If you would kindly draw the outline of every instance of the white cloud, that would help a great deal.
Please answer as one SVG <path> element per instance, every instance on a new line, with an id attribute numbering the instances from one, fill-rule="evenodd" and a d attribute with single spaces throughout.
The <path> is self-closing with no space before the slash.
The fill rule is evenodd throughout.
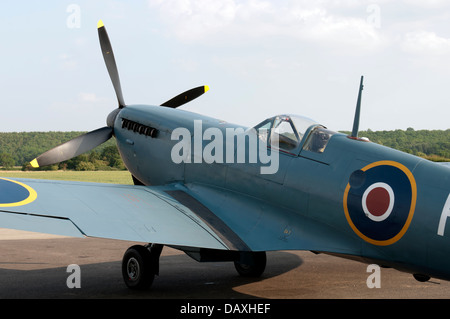
<path id="1" fill-rule="evenodd" d="M 81 92 L 78 96 L 80 101 L 85 102 L 103 102 L 108 100 L 104 98 L 101 98 L 97 97 L 95 93 L 91 93 Z"/>
<path id="2" fill-rule="evenodd" d="M 405 4 L 419 7 L 424 8 L 444 8 L 449 6 L 450 4 L 448 0 L 429 0 L 425 1 L 421 0 L 404 0 Z"/>
<path id="3" fill-rule="evenodd" d="M 422 111 L 430 92 L 435 92 L 436 86 L 448 79 L 450 64 L 445 57 L 450 53 L 450 34 L 447 27 L 449 11 L 443 9 L 449 2 L 435 0 L 425 4 L 417 0 L 408 1 L 376 0 L 323 0 L 317 1 L 295 0 L 148 0 L 151 11 L 159 15 L 159 32 L 174 37 L 170 40 L 179 46 L 182 58 L 197 61 L 199 77 L 205 76 L 215 90 L 207 97 L 218 107 L 212 108 L 207 104 L 199 112 L 233 122 L 237 116 L 252 122 L 257 114 L 259 119 L 279 111 L 302 114 L 315 118 L 327 125 L 340 129 L 350 127 L 355 97 L 353 90 L 358 85 L 359 75 L 364 74 L 366 81 L 364 100 L 367 108 L 372 107 L 374 114 L 398 110 L 406 115 L 402 120 L 406 123 L 411 120 L 415 108 Z M 371 118 L 365 122 L 373 129 L 402 126 L 397 118 L 390 123 L 380 118 Z M 448 109 L 444 98 L 441 104 L 436 97 L 435 109 L 442 109 L 442 115 Z M 427 122 L 422 117 L 423 125 L 447 127 L 447 123 Z M 342 118 L 342 110 L 348 107 L 350 116 Z M 421 99 L 424 87 L 428 88 L 425 97 Z M 198 62 L 205 57 L 209 58 L 208 63 Z M 257 105 L 257 111 L 250 109 L 250 105 Z M 209 72 L 201 67 L 206 65 L 211 68 Z M 227 89 L 219 87 L 226 81 Z M 220 107 L 226 99 L 227 107 Z M 229 94 L 229 87 L 234 89 L 233 94 Z M 211 114 L 226 110 L 223 114 Z M 256 123 L 243 123 L 251 126 Z"/>
<path id="4" fill-rule="evenodd" d="M 199 39 L 228 25 L 234 20 L 238 6 L 233 0 L 214 1 L 202 0 L 195 1 L 187 0 L 171 0 L 167 1 L 155 0 L 150 0 L 149 3 L 152 8 L 159 7 L 163 19 L 169 24 L 173 26 L 175 34 L 182 39 L 187 40 L 194 40 Z"/>
<path id="5" fill-rule="evenodd" d="M 435 55 L 448 55 L 450 52 L 450 39 L 438 36 L 435 32 L 421 31 L 414 32 L 407 32 L 401 45 L 402 49 L 408 53 L 416 54 Z"/>
<path id="6" fill-rule="evenodd" d="M 71 55 L 66 53 L 63 53 L 58 56 L 59 62 L 60 67 L 64 70 L 74 70 L 77 66 L 77 62 L 75 58 Z"/>
<path id="7" fill-rule="evenodd" d="M 262 38 L 273 36 L 285 36 L 298 39 L 330 44 L 342 44 L 371 49 L 382 44 L 384 40 L 379 31 L 379 25 L 374 25 L 374 14 L 379 14 L 371 10 L 367 11 L 369 5 L 360 5 L 357 16 L 347 16 L 341 13 L 332 13 L 334 6 L 327 6 L 327 2 L 293 1 L 273 2 L 261 0 L 247 0 L 243 1 L 229 0 L 149 0 L 149 4 L 152 9 L 158 9 L 162 20 L 175 36 L 186 42 L 219 43 L 229 43 L 237 39 Z M 354 9 L 355 3 L 351 1 L 340 4 Z"/>

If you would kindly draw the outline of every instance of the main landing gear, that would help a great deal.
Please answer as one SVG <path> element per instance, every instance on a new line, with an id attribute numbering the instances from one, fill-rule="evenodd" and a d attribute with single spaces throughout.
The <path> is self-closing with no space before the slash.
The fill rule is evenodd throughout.
<path id="1" fill-rule="evenodd" d="M 132 289 L 139 289 L 141 290 L 149 288 L 153 282 L 154 276 L 159 274 L 159 259 L 163 246 L 158 244 L 150 244 L 145 246 L 137 245 L 130 247 L 124 254 L 122 262 L 122 274 L 125 284 Z"/>
<path id="2" fill-rule="evenodd" d="M 242 277 L 260 277 L 264 271 L 266 266 L 266 252 L 254 252 L 246 253 L 246 255 L 243 255 L 239 261 L 234 261 L 234 264 L 237 271 Z"/>
<path id="3" fill-rule="evenodd" d="M 122 262 L 122 276 L 127 287 L 131 289 L 142 290 L 150 288 L 153 282 L 155 275 L 159 275 L 159 259 L 164 245 L 156 244 L 149 244 L 145 246 L 136 245 L 129 248 L 124 254 Z M 261 276 L 265 269 L 266 265 L 266 252 L 238 252 L 207 250 L 201 250 L 197 258 L 185 251 L 188 255 L 198 261 L 233 261 L 238 274 L 244 277 L 257 277 Z"/>

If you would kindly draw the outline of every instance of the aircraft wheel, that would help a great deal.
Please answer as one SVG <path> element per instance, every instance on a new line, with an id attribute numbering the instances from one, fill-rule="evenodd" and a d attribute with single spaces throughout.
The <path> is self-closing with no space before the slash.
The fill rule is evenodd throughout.
<path id="1" fill-rule="evenodd" d="M 413 276 L 417 281 L 422 282 L 426 282 L 430 280 L 430 276 L 421 274 L 413 274 Z"/>
<path id="2" fill-rule="evenodd" d="M 250 262 L 242 263 L 236 260 L 234 263 L 236 269 L 239 274 L 244 277 L 257 277 L 261 276 L 265 269 L 266 265 L 266 252 L 252 252 L 249 257 L 250 257 Z"/>
<path id="3" fill-rule="evenodd" d="M 122 264 L 122 275 L 125 283 L 128 288 L 141 290 L 149 288 L 153 282 L 155 274 L 155 272 L 152 268 L 152 261 L 151 254 L 148 248 L 140 245 L 136 245 L 129 248 L 125 253 L 123 257 Z"/>

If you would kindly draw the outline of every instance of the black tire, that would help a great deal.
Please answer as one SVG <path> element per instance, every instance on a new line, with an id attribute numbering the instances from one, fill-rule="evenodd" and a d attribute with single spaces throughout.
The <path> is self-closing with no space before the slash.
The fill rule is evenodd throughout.
<path id="1" fill-rule="evenodd" d="M 422 282 L 426 282 L 430 280 L 431 279 L 430 276 L 421 274 L 413 274 L 413 276 L 417 281 Z"/>
<path id="2" fill-rule="evenodd" d="M 148 289 L 152 284 L 154 279 L 155 273 L 152 267 L 151 258 L 151 254 L 147 247 L 136 245 L 129 248 L 125 253 L 123 257 L 122 264 L 122 275 L 125 283 L 128 288 L 140 290 Z"/>
<path id="3" fill-rule="evenodd" d="M 238 261 L 234 262 L 235 267 L 240 276 L 247 277 L 260 277 L 264 271 L 266 266 L 266 252 L 252 252 L 250 256 L 251 260 L 247 265 Z"/>

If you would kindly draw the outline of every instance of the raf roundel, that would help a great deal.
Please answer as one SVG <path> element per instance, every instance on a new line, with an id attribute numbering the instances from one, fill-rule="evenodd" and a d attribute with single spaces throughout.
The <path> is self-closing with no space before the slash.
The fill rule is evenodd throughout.
<path id="1" fill-rule="evenodd" d="M 406 232 L 412 220 L 415 208 L 417 193 L 415 180 L 411 172 L 403 165 L 399 163 L 391 161 L 381 161 L 370 164 L 360 170 L 352 173 L 344 193 L 343 204 L 346 218 L 353 231 L 360 237 L 366 241 L 375 245 L 389 245 L 394 243 L 400 239 Z"/>
<path id="2" fill-rule="evenodd" d="M 393 191 L 391 187 L 387 184 L 382 182 L 377 182 L 368 187 L 363 194 L 362 201 L 362 207 L 367 217 L 374 221 L 382 221 L 389 217 L 393 209 L 394 204 L 395 200 L 395 196 Z"/>
<path id="3" fill-rule="evenodd" d="M 9 207 L 20 206 L 28 204 L 32 202 L 37 198 L 37 194 L 35 190 L 29 186 L 20 182 L 7 179 L 3 178 L 0 178 L 0 207 Z"/>

